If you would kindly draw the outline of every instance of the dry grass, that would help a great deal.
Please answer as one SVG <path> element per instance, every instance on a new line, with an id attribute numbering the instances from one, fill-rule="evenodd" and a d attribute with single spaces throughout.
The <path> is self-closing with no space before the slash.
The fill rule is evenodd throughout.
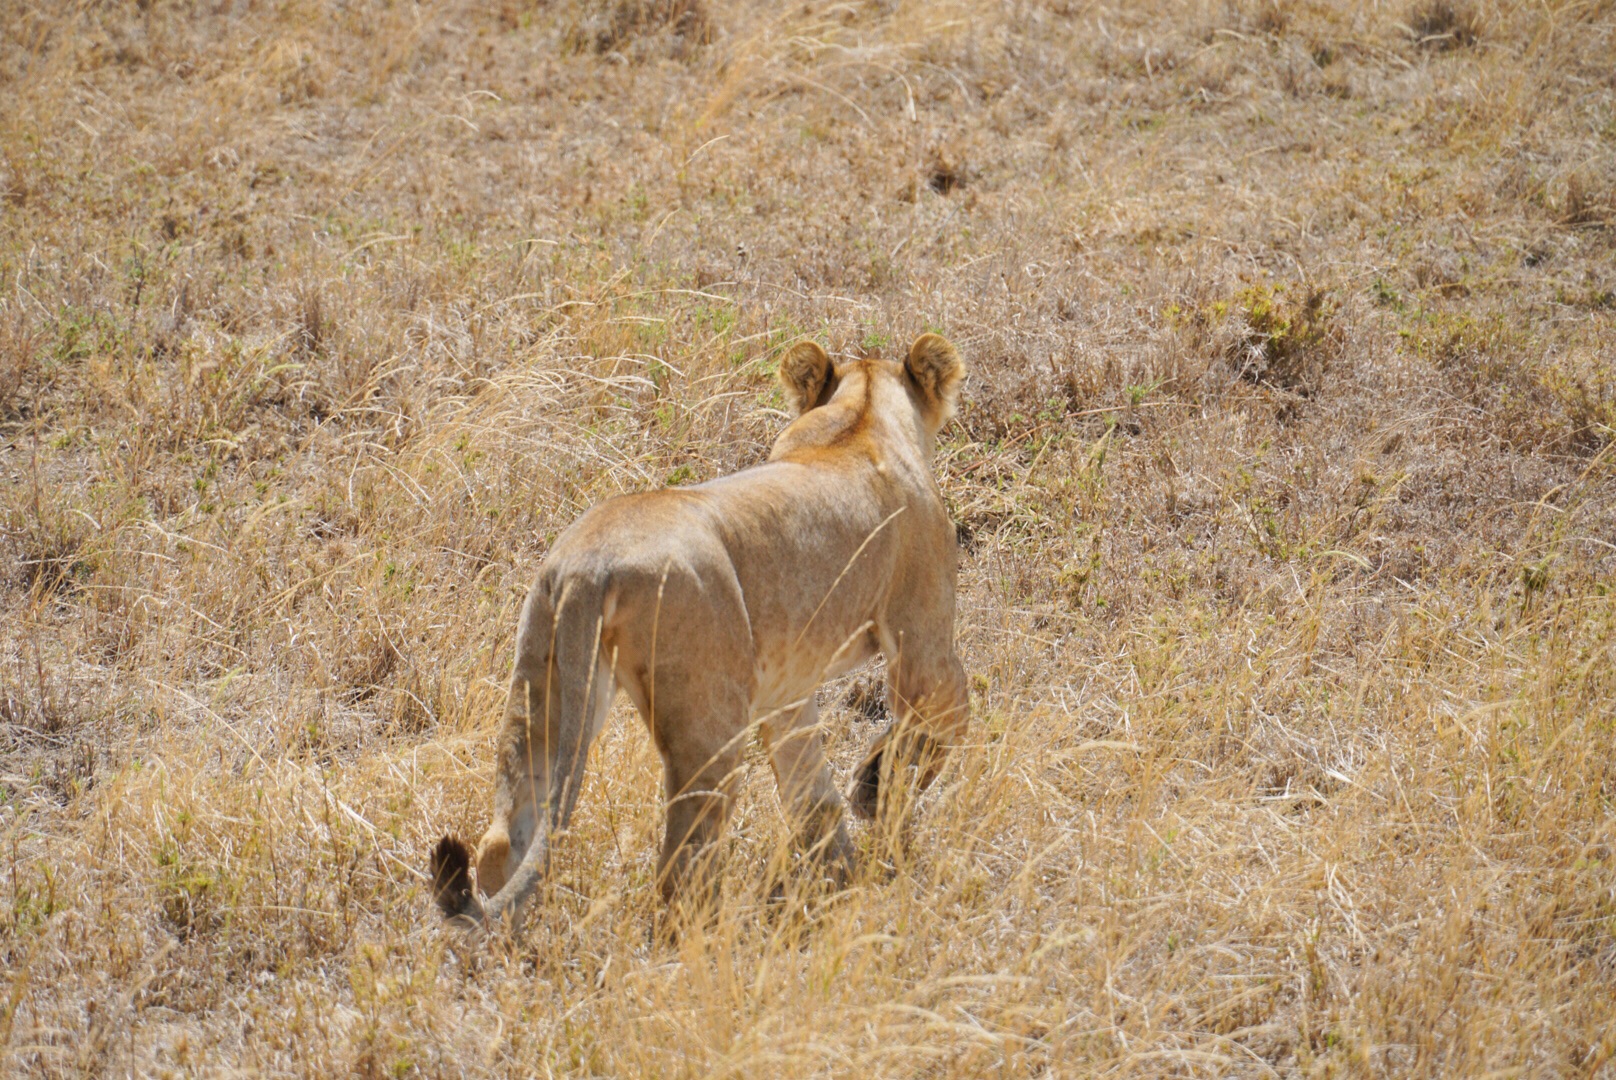
<path id="1" fill-rule="evenodd" d="M 1616 1075 L 1616 78 L 1616 7 L 1607 0 L 1394 5 L 1295 0 L 762 3 L 0 3 L 0 784 L 0 1071 L 36 1074 L 1163 1075 Z M 974 737 L 921 808 L 910 855 L 826 909 L 768 918 L 757 885 L 784 837 L 771 790 L 755 769 L 733 831 L 724 910 L 711 932 L 659 943 L 650 873 L 659 816 L 653 751 L 622 709 L 596 750 L 576 827 L 525 943 L 468 954 L 435 925 L 420 875 L 432 837 L 482 827 L 518 596 L 557 530 L 605 494 L 710 477 L 757 461 L 782 419 L 769 374 L 779 344 L 807 332 L 844 351 L 888 347 L 934 326 L 962 345 L 974 373 L 938 467 L 963 535 L 961 645 L 976 684 Z M 873 672 L 825 691 L 842 766 L 870 734 Z"/>

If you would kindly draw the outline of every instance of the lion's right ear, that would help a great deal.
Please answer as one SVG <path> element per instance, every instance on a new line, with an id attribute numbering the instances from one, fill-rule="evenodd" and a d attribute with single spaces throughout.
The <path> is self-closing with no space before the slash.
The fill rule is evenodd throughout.
<path id="1" fill-rule="evenodd" d="M 824 349 L 814 341 L 802 341 L 788 349 L 780 361 L 779 376 L 782 385 L 799 415 L 829 401 L 837 386 L 837 379 L 834 367 Z"/>
<path id="2" fill-rule="evenodd" d="M 953 414 L 960 384 L 965 374 L 965 366 L 956 347 L 937 333 L 926 333 L 916 339 L 905 362 L 905 370 L 918 393 L 934 430 L 940 428 Z"/>

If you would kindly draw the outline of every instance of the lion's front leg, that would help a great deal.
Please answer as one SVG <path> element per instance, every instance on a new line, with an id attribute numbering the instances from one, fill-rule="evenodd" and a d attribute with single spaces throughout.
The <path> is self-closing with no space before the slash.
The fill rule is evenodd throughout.
<path id="1" fill-rule="evenodd" d="M 894 722 L 873 740 L 855 776 L 848 800 L 855 813 L 864 819 L 884 822 L 907 813 L 908 804 L 931 785 L 941 770 L 947 751 L 962 738 L 969 721 L 968 687 L 961 662 L 950 646 L 945 652 L 928 653 L 919 649 L 889 657 L 888 694 Z"/>

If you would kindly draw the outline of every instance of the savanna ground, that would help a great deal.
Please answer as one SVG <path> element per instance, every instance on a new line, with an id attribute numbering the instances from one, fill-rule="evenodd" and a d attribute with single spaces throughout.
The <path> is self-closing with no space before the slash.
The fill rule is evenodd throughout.
<path id="1" fill-rule="evenodd" d="M 950 3 L 628 0 L 479 3 L 32 2 L 0 1 L 0 955 L 0 1072 L 46 1074 L 858 1076 L 1616 1074 L 1616 5 L 1608 0 L 1332 3 L 1301 0 Z M 610 493 L 699 481 L 758 461 L 784 419 L 771 368 L 783 345 L 807 333 L 845 355 L 897 347 L 933 327 L 959 343 L 973 371 L 937 467 L 961 534 L 960 645 L 974 684 L 972 737 L 922 804 L 908 853 L 831 905 L 771 915 L 759 888 L 785 837 L 767 770 L 754 762 L 735 821 L 719 919 L 667 943 L 651 878 L 660 811 L 654 751 L 624 705 L 595 751 L 576 824 L 522 944 L 469 950 L 439 928 L 420 872 L 437 834 L 481 831 L 518 600 L 554 535 Z M 823 692 L 841 769 L 882 721 L 874 670 Z"/>

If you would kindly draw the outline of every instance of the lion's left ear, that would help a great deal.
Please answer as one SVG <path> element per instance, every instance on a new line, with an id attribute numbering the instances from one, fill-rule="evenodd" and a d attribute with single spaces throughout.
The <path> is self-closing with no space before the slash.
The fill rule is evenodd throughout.
<path id="1" fill-rule="evenodd" d="M 824 349 L 814 341 L 802 341 L 790 348 L 781 358 L 779 376 L 781 383 L 799 415 L 827 402 L 834 393 L 838 382 L 834 367 Z"/>
<path id="2" fill-rule="evenodd" d="M 940 335 L 928 333 L 915 339 L 904 365 L 905 371 L 918 393 L 929 419 L 935 428 L 941 428 L 953 414 L 960 384 L 965 374 L 965 366 L 956 347 Z"/>

